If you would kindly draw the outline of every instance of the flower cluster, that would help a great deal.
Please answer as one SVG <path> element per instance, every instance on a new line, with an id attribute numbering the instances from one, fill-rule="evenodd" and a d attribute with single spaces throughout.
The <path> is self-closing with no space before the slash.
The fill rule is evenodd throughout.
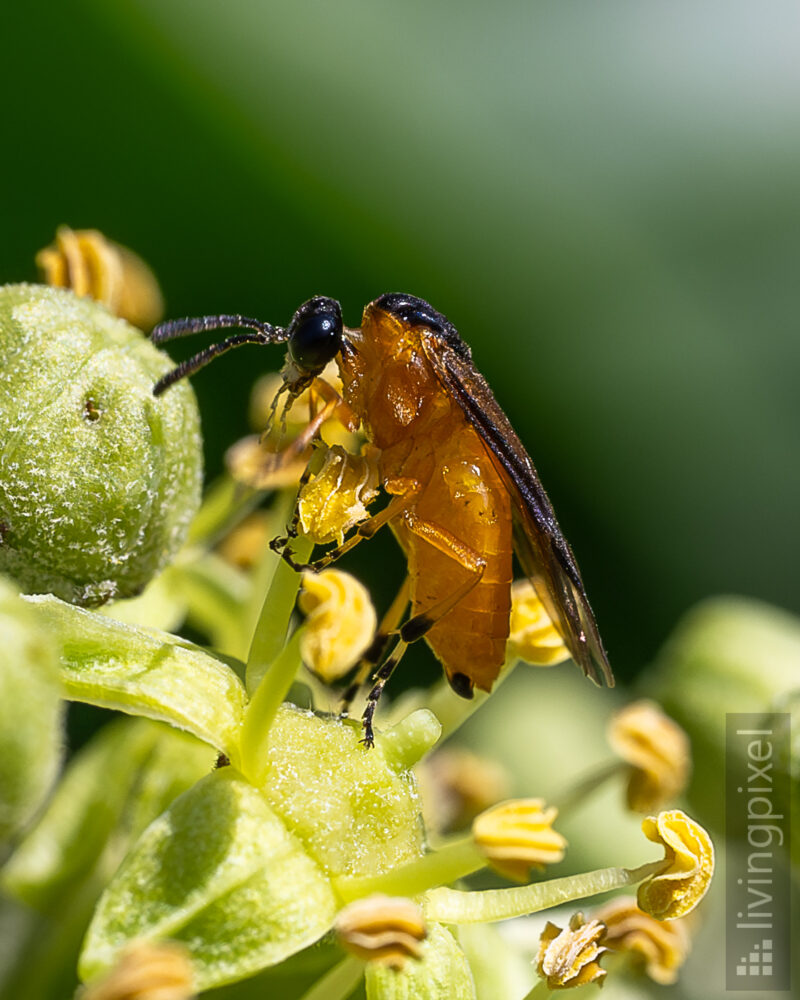
<path id="1" fill-rule="evenodd" d="M 43 953 L 62 956 L 82 940 L 76 961 L 83 1000 L 181 1000 L 248 979 L 259 997 L 276 992 L 290 1000 L 343 1000 L 364 981 L 367 998 L 503 998 L 603 981 L 605 957 L 622 953 L 659 983 L 672 982 L 689 946 L 684 916 L 699 904 L 712 878 L 714 851 L 706 830 L 672 804 L 688 780 L 689 747 L 684 733 L 650 702 L 624 708 L 611 725 L 611 742 L 624 761 L 604 767 L 603 777 L 625 772 L 629 809 L 656 813 L 643 821 L 646 842 L 661 848 L 649 861 L 531 879 L 531 871 L 573 862 L 561 824 L 600 782 L 596 774 L 565 783 L 553 804 L 540 797 L 509 797 L 513 774 L 454 741 L 440 749 L 487 699 L 458 699 L 442 678 L 429 692 L 411 692 L 379 716 L 374 749 L 364 747 L 359 724 L 336 712 L 330 685 L 369 670 L 379 619 L 362 583 L 337 568 L 299 574 L 269 544 L 290 527 L 293 560 L 307 563 L 314 544 L 340 543 L 362 524 L 381 491 L 375 456 L 358 437 L 349 414 L 316 397 L 312 388 L 281 415 L 261 398 L 256 407 L 273 428 L 266 439 L 250 438 L 230 451 L 228 472 L 210 488 L 189 529 L 200 461 L 190 389 L 173 405 L 168 392 L 148 418 L 153 447 L 137 443 L 125 497 L 148 471 L 154 483 L 138 548 L 132 541 L 118 559 L 112 542 L 79 551 L 80 524 L 70 522 L 69 560 L 43 565 L 47 546 L 32 535 L 23 549 L 24 497 L 11 509 L 0 486 L 0 566 L 12 574 L 25 562 L 20 586 L 0 583 L 0 680 L 21 722 L 2 715 L 2 776 L 17 775 L 9 807 L 0 812 L 0 832 L 13 846 L 0 874 L 4 894 L 42 917 L 32 930 Z M 148 386 L 168 365 L 140 335 L 74 295 L 94 297 L 146 325 L 155 317 L 156 294 L 142 263 L 95 233 L 63 230 L 39 259 L 48 280 L 73 292 L 27 286 L 0 299 L 0 335 L 5 343 L 45 315 L 53 345 L 80 323 L 93 325 L 83 347 L 88 355 L 112 350 L 144 359 L 134 381 Z M 507 658 L 498 682 L 505 683 L 520 661 L 549 667 L 569 657 L 561 637 L 529 582 L 514 587 Z M 565 930 L 548 921 L 528 966 L 491 925 L 637 885 L 637 904 L 622 898 L 587 916 L 573 915 Z M 123 713 L 72 759 L 48 798 L 59 755 L 62 697 Z M 99 369 L 80 431 L 113 433 L 125 401 L 107 369 Z M 183 452 L 179 486 L 164 492 L 153 462 Z M 539 746 L 534 731 L 524 752 L 541 758 L 541 774 L 561 769 L 560 748 Z M 125 449 L 129 427 L 92 456 L 101 465 Z M 90 611 L 87 588 L 105 579 L 112 604 Z M 35 969 L 16 973 L 19 995 L 37 997 Z M 209 645 L 194 644 L 176 633 L 184 622 Z M 43 379 L 42 368 L 64 363 L 56 350 L 29 377 Z M 53 914 L 71 913 L 62 941 Z M 52 448 L 67 450 L 49 431 Z"/>

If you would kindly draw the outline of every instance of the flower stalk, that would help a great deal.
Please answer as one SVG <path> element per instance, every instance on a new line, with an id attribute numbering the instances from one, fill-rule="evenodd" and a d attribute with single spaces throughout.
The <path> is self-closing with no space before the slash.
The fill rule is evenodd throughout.
<path id="1" fill-rule="evenodd" d="M 616 776 L 626 774 L 629 766 L 622 760 L 611 760 L 591 770 L 578 779 L 553 803 L 562 817 L 569 812 L 584 805 L 592 794 Z"/>
<path id="2" fill-rule="evenodd" d="M 417 896 L 429 890 L 459 880 L 487 866 L 487 859 L 475 844 L 471 835 L 452 842 L 441 849 L 382 875 L 340 879 L 335 882 L 336 891 L 346 902 L 375 893 L 394 895 Z"/>
<path id="3" fill-rule="evenodd" d="M 493 922 L 523 916 L 566 903 L 633 885 L 662 871 L 665 867 L 664 858 L 632 869 L 612 867 L 519 887 L 477 891 L 463 891 L 437 887 L 427 894 L 424 901 L 424 912 L 428 920 L 456 924 Z"/>
<path id="4" fill-rule="evenodd" d="M 242 772 L 257 787 L 263 783 L 268 769 L 267 745 L 270 737 L 269 730 L 281 704 L 285 701 L 302 661 L 300 651 L 303 635 L 303 627 L 299 627 L 266 672 L 250 701 L 246 711 L 242 728 L 240 749 Z"/>
<path id="5" fill-rule="evenodd" d="M 252 696 L 270 666 L 276 659 L 284 646 L 291 616 L 300 586 L 301 576 L 281 558 L 276 557 L 276 565 L 253 636 L 247 661 L 246 688 Z M 313 542 L 299 536 L 293 543 L 294 556 L 300 562 L 307 561 L 313 548 Z"/>

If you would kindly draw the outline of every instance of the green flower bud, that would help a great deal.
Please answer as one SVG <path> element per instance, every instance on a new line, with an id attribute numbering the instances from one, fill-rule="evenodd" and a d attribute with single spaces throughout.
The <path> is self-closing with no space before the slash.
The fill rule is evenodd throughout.
<path id="1" fill-rule="evenodd" d="M 59 764 L 61 753 L 61 696 L 54 643 L 42 630 L 33 612 L 5 581 L 0 578 L 0 842 L 24 825 L 37 809 L 48 790 Z"/>
<path id="2" fill-rule="evenodd" d="M 139 593 L 182 544 L 199 503 L 201 456 L 198 413 L 192 389 L 184 382 L 158 398 L 152 396 L 153 384 L 172 363 L 134 328 L 109 314 L 101 305 L 63 290 L 30 285 L 0 287 L 0 569 L 14 577 L 25 592 L 52 593 L 75 604 L 90 605 Z"/>
<path id="3" fill-rule="evenodd" d="M 375 749 L 367 752 L 359 742 L 359 724 L 315 715 L 287 704 L 280 707 L 270 730 L 268 775 L 263 788 L 253 787 L 233 766 L 225 766 L 199 781 L 146 829 L 104 891 L 87 934 L 80 964 L 82 978 L 93 979 L 112 967 L 121 951 L 134 940 L 170 937 L 188 947 L 200 989 L 209 989 L 251 975 L 302 951 L 329 931 L 342 901 L 336 891 L 337 877 L 379 873 L 420 856 L 423 849 L 421 817 L 408 754 L 413 733 L 419 749 L 427 727 L 418 714 L 385 749 L 379 734 Z M 448 936 L 446 964 L 450 969 L 455 943 Z M 439 731 L 427 726 L 429 743 Z"/>
<path id="4" fill-rule="evenodd" d="M 475 1000 L 476 996 L 474 981 L 467 959 L 451 933 L 441 925 L 430 924 L 428 938 L 422 947 L 422 957 L 420 961 L 411 961 L 399 972 L 376 963 L 368 963 L 366 970 L 366 990 L 367 1000 L 407 1000 L 412 997 L 421 1000 Z"/>
<path id="5" fill-rule="evenodd" d="M 89 981 L 108 971 L 126 945 L 136 940 L 168 937 L 188 947 L 198 988 L 207 989 L 240 979 L 297 953 L 320 938 L 331 927 L 337 904 L 330 883 L 300 842 L 269 807 L 260 793 L 228 767 L 207 776 L 173 802 L 167 811 L 147 828 L 102 896 L 89 929 L 79 964 L 80 976 Z"/>

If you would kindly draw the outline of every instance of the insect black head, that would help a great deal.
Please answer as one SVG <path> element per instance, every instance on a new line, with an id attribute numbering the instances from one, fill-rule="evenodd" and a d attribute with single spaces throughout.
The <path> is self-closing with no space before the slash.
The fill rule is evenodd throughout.
<path id="1" fill-rule="evenodd" d="M 334 358 L 341 348 L 343 328 L 341 308 L 337 300 L 317 295 L 303 304 L 294 315 L 288 329 L 289 339 L 288 348 L 291 359 L 300 371 L 308 373 L 318 373 Z"/>

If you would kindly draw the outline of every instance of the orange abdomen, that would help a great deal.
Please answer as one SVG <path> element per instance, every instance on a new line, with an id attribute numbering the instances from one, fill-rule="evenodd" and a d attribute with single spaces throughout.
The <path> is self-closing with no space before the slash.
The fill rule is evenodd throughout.
<path id="1" fill-rule="evenodd" d="M 424 636 L 448 675 L 465 674 L 477 687 L 489 691 L 505 659 L 505 649 L 509 631 L 510 588 L 512 577 L 512 521 L 510 497 L 476 431 L 454 410 L 450 419 L 430 428 L 431 434 L 423 437 L 418 448 L 420 475 L 416 475 L 414 451 L 403 463 L 403 474 L 420 480 L 426 485 L 411 509 L 417 517 L 447 531 L 485 561 L 485 569 L 479 582 Z M 454 593 L 475 574 L 458 560 L 412 532 L 402 522 L 396 526 L 396 534 L 407 555 L 413 614 L 422 613 L 446 595 Z"/>

